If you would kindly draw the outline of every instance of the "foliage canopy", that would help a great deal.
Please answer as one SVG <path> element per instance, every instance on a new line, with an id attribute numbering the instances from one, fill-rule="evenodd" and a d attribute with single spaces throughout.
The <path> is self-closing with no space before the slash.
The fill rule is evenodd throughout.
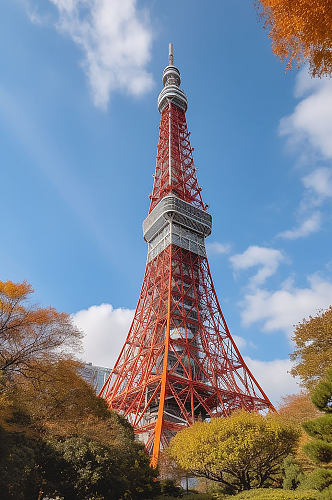
<path id="1" fill-rule="evenodd" d="M 327 369 L 331 366 L 332 354 L 332 306 L 327 310 L 315 316 L 310 316 L 309 319 L 305 319 L 296 326 L 292 338 L 295 344 L 295 348 L 290 357 L 296 364 L 291 370 L 291 374 L 300 378 L 303 385 L 311 390 L 317 382 L 324 377 Z"/>
<path id="2" fill-rule="evenodd" d="M 0 281 L 0 371 L 8 377 L 16 373 L 35 379 L 42 368 L 43 363 L 70 357 L 70 353 L 79 349 L 82 334 L 73 324 L 69 314 L 57 312 L 53 307 L 41 308 L 29 304 L 29 299 L 33 291 L 31 285 L 25 282 L 21 283 L 14 283 L 10 281 Z"/>
<path id="3" fill-rule="evenodd" d="M 178 433 L 171 441 L 169 450 L 170 454 L 182 468 L 197 476 L 201 476 L 218 481 L 227 487 L 230 492 L 241 491 L 256 487 L 266 486 L 280 476 L 282 462 L 285 457 L 293 451 L 296 446 L 299 436 L 299 431 L 294 427 L 280 420 L 278 416 L 264 417 L 258 414 L 239 411 L 226 418 L 213 419 L 209 422 L 198 422 L 192 426 Z"/>
<path id="4" fill-rule="evenodd" d="M 320 382 L 312 393 L 312 400 L 317 408 L 324 413 L 321 417 L 303 422 L 302 426 L 309 436 L 314 438 L 304 445 L 303 449 L 308 456 L 312 460 L 320 466 L 303 479 L 300 486 L 304 488 L 309 487 L 322 491 L 324 496 L 332 489 L 332 396 L 332 367 L 327 371 L 326 378 Z"/>
<path id="5" fill-rule="evenodd" d="M 272 41 L 272 47 L 274 54 L 282 60 L 287 60 L 287 69 L 303 64 L 308 62 L 312 76 L 332 75 L 332 0 L 257 0 L 255 4 L 265 22 L 264 26 L 269 30 L 269 36 Z"/>
<path id="6" fill-rule="evenodd" d="M 58 496 L 69 500 L 102 499 L 117 500 L 146 499 L 160 492 L 159 483 L 155 481 L 157 472 L 149 466 L 149 459 L 142 444 L 136 442 L 132 428 L 125 418 L 108 409 L 105 401 L 97 397 L 93 387 L 80 377 L 81 364 L 70 358 L 70 351 L 79 347 L 81 334 L 72 324 L 69 316 L 52 309 L 43 309 L 28 305 L 28 298 L 32 292 L 31 286 L 25 283 L 0 282 L 0 492 L 1 500 L 20 500 Z"/>

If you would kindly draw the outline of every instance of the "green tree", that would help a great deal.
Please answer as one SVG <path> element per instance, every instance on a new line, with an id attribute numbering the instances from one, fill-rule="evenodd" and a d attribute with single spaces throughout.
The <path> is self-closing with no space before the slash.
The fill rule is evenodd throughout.
<path id="1" fill-rule="evenodd" d="M 170 454 L 182 468 L 195 475 L 218 481 L 231 492 L 246 490 L 256 487 L 263 487 L 276 482 L 281 476 L 282 463 L 285 457 L 294 451 L 298 442 L 299 432 L 295 427 L 284 422 L 277 416 L 264 417 L 258 414 L 244 411 L 239 411 L 226 418 L 213 419 L 209 422 L 198 422 L 192 426 L 178 433 L 171 441 L 169 450 Z"/>
<path id="2" fill-rule="evenodd" d="M 109 410 L 105 401 L 97 397 L 92 387 L 80 376 L 81 364 L 69 358 L 70 349 L 79 346 L 81 333 L 73 327 L 70 317 L 51 308 L 41 309 L 30 305 L 28 300 L 32 292 L 30 285 L 24 283 L 0 282 L 0 499 L 20 500 L 59 496 L 71 500 L 79 500 L 97 498 L 136 500 L 150 498 L 160 490 L 156 477 L 157 471 L 149 466 L 149 459 L 142 444 L 135 442 L 133 429 L 125 418 Z"/>
<path id="3" fill-rule="evenodd" d="M 332 306 L 327 310 L 315 316 L 310 316 L 309 319 L 305 319 L 296 326 L 292 338 L 295 344 L 294 352 L 290 355 L 290 359 L 296 363 L 291 371 L 291 374 L 300 378 L 302 385 L 308 389 L 312 389 L 318 381 L 324 377 L 326 370 L 330 368 L 332 357 Z"/>
<path id="4" fill-rule="evenodd" d="M 1 499 L 19 500 L 34 499 L 40 495 L 53 497 L 58 496 L 63 497 L 67 500 L 83 500 L 93 498 L 116 500 L 124 499 L 129 500 L 148 499 L 160 492 L 159 484 L 156 480 L 157 471 L 149 466 L 149 459 L 142 444 L 135 442 L 133 437 L 103 444 L 99 441 L 91 439 L 85 436 L 55 436 L 47 438 L 40 436 L 30 437 L 23 432 L 10 432 L 0 427 L 0 483 Z"/>
<path id="5" fill-rule="evenodd" d="M 133 429 L 125 418 L 108 409 L 104 400 L 97 397 L 92 387 L 79 376 L 80 365 L 70 360 L 62 360 L 46 365 L 36 381 L 17 374 L 11 381 L 11 387 L 0 395 L 0 419 L 6 439 L 1 440 L 0 449 L 4 458 L 0 465 L 0 475 L 4 480 L 4 485 L 0 483 L 1 499 L 5 490 L 9 499 L 38 498 L 39 493 L 53 497 L 57 495 L 70 499 L 82 500 L 86 498 L 132 499 L 149 498 L 157 492 L 160 484 L 155 481 L 157 472 L 149 466 L 149 459 L 142 445 L 135 441 Z M 2 442 L 8 443 L 1 451 Z"/>
<path id="6" fill-rule="evenodd" d="M 39 495 L 46 487 L 49 492 L 56 493 L 63 485 L 63 475 L 67 473 L 68 465 L 60 454 L 48 443 L 38 437 L 31 437 L 22 432 L 9 432 L 0 426 L 0 483 L 1 499 L 6 500 L 17 500 L 36 499 Z"/>
<path id="7" fill-rule="evenodd" d="M 325 379 L 320 382 L 312 393 L 312 400 L 315 405 L 324 415 L 315 419 L 303 422 L 302 426 L 306 432 L 312 439 L 303 447 L 305 452 L 315 463 L 322 467 L 316 469 L 301 482 L 301 487 L 305 488 L 310 487 L 324 492 L 324 496 L 327 490 L 332 488 L 332 367 L 327 372 Z"/>
<path id="8" fill-rule="evenodd" d="M 304 476 L 302 467 L 298 461 L 292 455 L 288 455 L 290 456 L 286 457 L 283 463 L 283 488 L 289 490 L 295 490 L 299 485 Z"/>

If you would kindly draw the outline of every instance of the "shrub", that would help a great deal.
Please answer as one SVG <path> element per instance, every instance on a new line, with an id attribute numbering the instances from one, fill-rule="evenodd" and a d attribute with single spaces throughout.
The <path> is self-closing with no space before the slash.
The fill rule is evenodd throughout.
<path id="1" fill-rule="evenodd" d="M 318 468 L 306 476 L 304 478 L 300 485 L 300 489 L 306 490 L 307 489 L 313 489 L 321 491 L 325 488 L 327 488 L 331 485 L 332 481 L 332 470 L 320 468 Z"/>
<path id="2" fill-rule="evenodd" d="M 229 496 L 225 497 L 216 495 L 214 496 L 215 500 L 318 500 L 317 492 L 313 491 L 291 491 L 276 489 L 263 489 L 258 489 L 242 492 L 234 496 Z"/>
<path id="3" fill-rule="evenodd" d="M 247 412 L 242 410 L 234 413 L 229 417 L 211 419 L 211 422 L 197 422 L 193 425 L 177 433 L 171 441 L 169 449 L 170 456 L 176 461 L 179 466 L 193 475 L 215 480 L 228 489 L 225 493 L 235 493 L 247 489 L 273 485 L 280 479 L 282 470 L 282 462 L 296 447 L 299 435 L 298 429 L 285 422 L 276 415 L 265 417 L 259 414 Z"/>
<path id="4" fill-rule="evenodd" d="M 331 500 L 332 496 L 332 485 L 322 491 L 317 498 L 319 499 L 317 500 Z"/>

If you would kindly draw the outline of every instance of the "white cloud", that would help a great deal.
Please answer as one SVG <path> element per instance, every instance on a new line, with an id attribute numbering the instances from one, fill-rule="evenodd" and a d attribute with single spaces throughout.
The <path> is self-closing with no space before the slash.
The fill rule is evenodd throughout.
<path id="1" fill-rule="evenodd" d="M 305 188 L 304 196 L 299 207 L 299 213 L 306 213 L 306 220 L 298 227 L 282 232 L 276 236 L 288 239 L 295 239 L 309 235 L 321 229 L 321 214 L 317 212 L 312 213 L 313 207 L 319 206 L 327 198 L 332 196 L 332 175 L 331 168 L 323 167 L 317 169 L 318 163 L 321 167 L 322 162 L 332 162 L 332 80 L 328 78 L 312 79 L 305 68 L 297 76 L 294 96 L 300 100 L 290 115 L 281 119 L 279 129 L 281 135 L 285 136 L 297 154 L 300 164 L 310 168 L 310 173 L 303 177 L 302 181 Z"/>
<path id="2" fill-rule="evenodd" d="M 316 195 L 321 200 L 325 198 L 332 197 L 332 168 L 323 167 L 315 170 L 311 173 L 303 178 L 302 181 L 305 187 L 313 191 Z M 332 143 L 332 136 L 331 141 Z"/>
<path id="3" fill-rule="evenodd" d="M 114 309 L 111 304 L 103 304 L 92 306 L 85 310 L 79 311 L 73 315 L 74 322 L 85 334 L 83 341 L 84 352 L 83 357 L 84 361 L 91 362 L 96 365 L 112 368 L 113 367 L 128 334 L 134 311 L 126 308 L 120 308 Z"/>
<path id="4" fill-rule="evenodd" d="M 305 220 L 299 226 L 292 229 L 281 232 L 277 236 L 281 238 L 288 239 L 292 240 L 307 236 L 319 230 L 321 226 L 321 212 L 315 212 Z"/>
<path id="5" fill-rule="evenodd" d="M 231 245 L 229 243 L 211 242 L 207 242 L 206 247 L 210 255 L 217 254 L 225 254 L 229 253 L 231 249 Z"/>
<path id="6" fill-rule="evenodd" d="M 280 289 L 275 291 L 271 291 L 264 289 L 257 289 L 246 294 L 242 305 L 243 309 L 241 315 L 242 321 L 245 326 L 249 326 L 257 322 L 262 322 L 262 328 L 266 331 L 271 331 L 284 330 L 289 336 L 293 330 L 293 326 L 309 315 L 316 314 L 319 310 L 328 308 L 332 303 L 332 283 L 324 279 L 317 275 L 308 276 L 308 282 L 309 286 L 305 288 L 296 288 L 289 282 L 285 282 L 284 286 Z"/>
<path id="7" fill-rule="evenodd" d="M 289 141 L 301 147 L 306 146 L 306 149 L 311 148 L 321 155 L 324 159 L 332 159 L 332 80 L 328 78 L 316 79 L 310 78 L 304 69 L 298 77 L 295 92 L 296 97 L 304 97 L 297 105 L 291 115 L 283 118 L 280 122 L 280 131 L 281 135 L 288 136 Z"/>
<path id="8" fill-rule="evenodd" d="M 84 351 L 83 360 L 87 362 L 92 362 L 94 365 L 112 368 L 118 356 L 127 336 L 133 316 L 134 311 L 126 308 L 120 308 L 114 309 L 111 304 L 103 304 L 96 306 L 92 306 L 87 309 L 79 311 L 72 315 L 74 322 L 85 334 L 84 341 Z M 285 360 L 261 361 L 245 357 L 245 361 L 263 389 L 274 404 L 278 402 L 281 396 L 298 391 L 297 385 L 287 372 L 290 368 L 290 362 Z M 234 335 L 233 338 L 239 348 L 243 349 L 249 344 L 244 338 Z"/>
<path id="9" fill-rule="evenodd" d="M 234 335 L 232 335 L 232 337 L 237 347 L 241 350 L 242 350 L 248 345 L 247 340 L 240 336 Z"/>
<path id="10" fill-rule="evenodd" d="M 151 89 L 153 82 L 151 74 L 147 72 L 146 66 L 150 59 L 152 39 L 152 29 L 147 17 L 147 12 L 138 9 L 135 0 L 49 0 L 57 9 L 59 17 L 56 25 L 59 31 L 68 36 L 83 50 L 83 66 L 91 88 L 95 105 L 105 109 L 108 105 L 110 94 L 114 91 L 119 89 L 124 90 L 133 95 L 139 95 Z M 34 10 L 34 17 L 38 16 Z"/>
<path id="11" fill-rule="evenodd" d="M 260 267 L 256 274 L 252 276 L 249 282 L 250 286 L 256 287 L 264 283 L 267 279 L 275 273 L 279 265 L 285 258 L 281 251 L 275 249 L 256 246 L 249 246 L 243 253 L 234 255 L 235 256 L 230 257 L 231 264 L 236 271 L 258 266 Z"/>
<path id="12" fill-rule="evenodd" d="M 246 356 L 245 361 L 265 393 L 274 405 L 277 405 L 284 396 L 300 392 L 300 387 L 295 378 L 288 373 L 291 368 L 291 362 L 287 359 L 277 359 L 269 361 L 254 360 Z"/>

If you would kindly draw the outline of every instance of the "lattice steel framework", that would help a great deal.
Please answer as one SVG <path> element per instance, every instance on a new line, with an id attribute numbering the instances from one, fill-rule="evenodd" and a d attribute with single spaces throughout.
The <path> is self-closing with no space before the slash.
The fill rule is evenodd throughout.
<path id="1" fill-rule="evenodd" d="M 157 464 L 159 452 L 176 432 L 200 419 L 204 420 L 216 416 L 226 416 L 236 409 L 243 408 L 249 411 L 274 410 L 273 406 L 246 365 L 229 331 L 215 291 L 205 250 L 204 239 L 210 234 L 212 220 L 203 202 L 197 180 L 185 117 L 187 99 L 180 87 L 180 73 L 173 65 L 173 58 L 170 52 L 170 64 L 165 68 L 163 76 L 164 87 L 158 99 L 161 121 L 154 183 L 149 213 L 143 224 L 144 237 L 149 246 L 147 263 L 142 288 L 133 320 L 127 338 L 115 365 L 100 394 L 108 403 L 111 408 L 126 416 L 145 443 L 153 465 Z"/>

